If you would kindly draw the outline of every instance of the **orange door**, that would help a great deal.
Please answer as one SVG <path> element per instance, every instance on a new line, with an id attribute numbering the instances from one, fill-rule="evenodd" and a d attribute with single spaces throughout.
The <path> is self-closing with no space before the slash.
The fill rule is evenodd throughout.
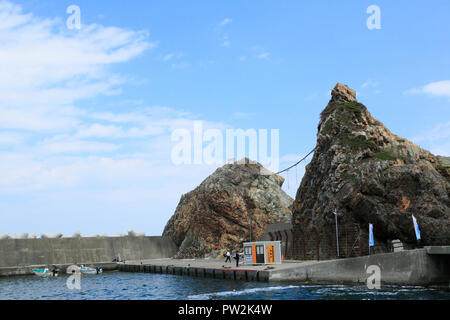
<path id="1" fill-rule="evenodd" d="M 252 252 L 253 264 L 256 264 L 256 244 L 252 244 Z"/>
<path id="2" fill-rule="evenodd" d="M 275 258 L 274 245 L 268 245 L 267 248 L 267 257 L 268 261 L 266 262 L 271 263 L 275 263 Z"/>

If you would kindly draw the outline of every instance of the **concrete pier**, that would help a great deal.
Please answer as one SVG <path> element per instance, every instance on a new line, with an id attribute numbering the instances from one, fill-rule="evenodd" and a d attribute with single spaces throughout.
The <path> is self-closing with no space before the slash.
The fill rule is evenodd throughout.
<path id="1" fill-rule="evenodd" d="M 441 247 L 435 250 L 428 248 L 381 254 L 345 259 L 322 261 L 285 261 L 280 265 L 241 265 L 237 267 L 233 264 L 227 264 L 222 260 L 195 260 L 161 259 L 132 261 L 118 264 L 119 271 L 130 272 L 146 272 L 223 279 L 251 281 L 295 281 L 307 283 L 348 284 L 365 284 L 370 275 L 366 269 L 372 265 L 380 266 L 381 274 L 381 283 L 393 285 L 450 285 L 450 255 L 444 253 L 448 247 Z"/>
<path id="2" fill-rule="evenodd" d="M 119 263 L 117 267 L 119 271 L 128 272 L 133 272 L 156 273 L 207 278 L 235 280 L 250 281 L 269 281 L 271 271 L 275 269 L 280 270 L 294 266 L 303 265 L 310 265 L 316 263 L 312 261 L 302 262 L 285 262 L 284 264 L 271 266 L 265 265 L 241 265 L 236 267 L 235 262 L 226 264 L 223 260 L 203 259 L 150 259 L 148 260 L 127 261 L 126 263 Z"/>

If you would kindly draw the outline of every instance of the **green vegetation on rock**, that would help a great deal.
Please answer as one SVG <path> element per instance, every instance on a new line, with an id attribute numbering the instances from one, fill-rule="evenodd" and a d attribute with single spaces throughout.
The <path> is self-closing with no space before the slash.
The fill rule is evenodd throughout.
<path id="1" fill-rule="evenodd" d="M 362 104 L 358 102 L 354 101 L 350 101 L 352 102 L 329 104 L 326 108 L 321 114 L 322 118 L 327 116 L 337 110 L 339 112 L 349 112 L 355 114 L 355 116 L 359 118 L 364 110 L 366 110 L 366 107 Z"/>
<path id="2" fill-rule="evenodd" d="M 356 136 L 349 133 L 344 133 L 339 135 L 339 138 L 342 144 L 350 147 L 353 151 L 364 149 L 368 149 L 375 150 L 378 148 L 376 144 L 373 141 L 367 140 L 362 136 Z"/>
<path id="3" fill-rule="evenodd" d="M 381 151 L 374 154 L 375 158 L 382 160 L 391 161 L 396 159 L 396 157 L 394 155 L 389 152 L 384 150 L 385 151 Z"/>
<path id="4" fill-rule="evenodd" d="M 341 180 L 347 180 L 353 182 L 354 185 L 355 183 L 356 185 L 357 181 L 356 177 L 352 174 L 351 174 L 346 171 L 342 173 L 340 177 L 341 177 Z"/>

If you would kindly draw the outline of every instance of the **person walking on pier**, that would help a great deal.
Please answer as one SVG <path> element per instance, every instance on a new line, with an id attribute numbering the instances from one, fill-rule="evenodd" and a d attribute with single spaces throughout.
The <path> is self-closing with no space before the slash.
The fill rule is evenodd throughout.
<path id="1" fill-rule="evenodd" d="M 228 252 L 227 250 L 225 263 L 228 262 L 232 263 L 231 262 L 231 255 L 229 251 Z"/>
<path id="2" fill-rule="evenodd" d="M 236 267 L 240 266 L 239 265 L 240 254 L 239 251 L 236 251 L 235 256 L 234 254 L 234 259 L 236 259 Z"/>

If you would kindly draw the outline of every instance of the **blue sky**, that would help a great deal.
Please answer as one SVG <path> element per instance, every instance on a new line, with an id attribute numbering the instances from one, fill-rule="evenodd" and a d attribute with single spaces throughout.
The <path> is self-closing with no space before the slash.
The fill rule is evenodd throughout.
<path id="1" fill-rule="evenodd" d="M 130 3 L 117 1 L 0 1 L 0 218 L 0 233 L 54 233 L 60 231 L 69 235 L 79 230 L 85 235 L 100 233 L 114 234 L 132 229 L 158 236 L 174 211 L 181 195 L 191 190 L 218 166 L 194 165 L 175 166 L 171 161 L 171 133 L 178 128 L 192 128 L 193 121 L 201 119 L 209 128 L 280 129 L 280 167 L 288 166 L 314 147 L 319 114 L 329 101 L 330 91 L 337 82 L 345 83 L 357 91 L 359 100 L 394 133 L 407 138 L 438 154 L 450 156 L 450 2 L 444 0 L 431 2 L 419 1 L 319 1 L 315 2 L 283 1 L 136 1 Z M 67 7 L 73 4 L 81 7 L 81 30 L 67 30 Z M 369 30 L 366 25 L 368 5 L 379 5 L 381 12 L 381 30 Z M 294 196 L 304 168 L 299 168 L 298 177 L 291 170 L 288 193 Z"/>

